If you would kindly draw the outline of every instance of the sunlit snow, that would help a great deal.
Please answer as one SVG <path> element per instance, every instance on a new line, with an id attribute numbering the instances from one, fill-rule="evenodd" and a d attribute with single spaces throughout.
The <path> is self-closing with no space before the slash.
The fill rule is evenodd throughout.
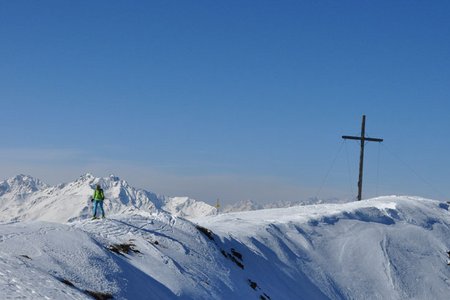
<path id="1" fill-rule="evenodd" d="M 447 299 L 450 292 L 450 268 L 447 264 L 447 252 L 450 247 L 450 220 L 449 203 L 415 197 L 390 196 L 350 203 L 308 205 L 216 215 L 209 205 L 183 197 L 171 198 L 136 189 L 116 177 L 96 178 L 88 174 L 73 182 L 55 187 L 50 187 L 30 177 L 11 179 L 0 184 L 0 299 L 92 299 L 90 295 L 97 293 L 115 299 Z M 99 183 L 105 188 L 107 219 L 90 220 L 90 197 L 93 186 Z M 163 210 L 170 203 L 171 209 Z"/>

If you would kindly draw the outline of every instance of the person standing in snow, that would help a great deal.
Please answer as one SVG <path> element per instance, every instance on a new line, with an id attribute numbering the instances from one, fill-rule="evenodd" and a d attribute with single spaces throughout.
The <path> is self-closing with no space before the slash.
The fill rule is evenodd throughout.
<path id="1" fill-rule="evenodd" d="M 99 207 L 103 219 L 105 216 L 105 215 L 103 207 L 104 193 L 99 184 L 97 184 L 96 189 L 95 189 L 92 201 L 93 201 L 93 215 L 92 219 L 96 219 L 97 218 L 96 216 L 98 207 Z"/>

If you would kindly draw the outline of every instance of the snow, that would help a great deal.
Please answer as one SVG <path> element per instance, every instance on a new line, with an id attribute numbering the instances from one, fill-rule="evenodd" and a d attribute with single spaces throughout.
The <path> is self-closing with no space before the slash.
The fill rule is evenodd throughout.
<path id="1" fill-rule="evenodd" d="M 115 176 L 96 178 L 88 173 L 71 183 L 50 187 L 43 184 L 32 185 L 33 179 L 10 181 L 0 198 L 0 273 L 0 294 L 2 299 L 91 299 L 87 291 L 108 294 L 118 299 L 447 299 L 450 291 L 450 268 L 447 264 L 447 252 L 450 248 L 450 219 L 448 203 L 418 197 L 390 196 L 349 203 L 318 204 L 219 214 L 200 203 L 186 197 L 169 198 L 133 188 Z M 89 197 L 96 183 L 102 184 L 110 202 L 107 206 L 107 219 L 90 220 Z"/>
<path id="2" fill-rule="evenodd" d="M 259 256 L 272 262 L 268 265 L 278 265 L 286 276 L 273 276 L 259 278 L 260 283 L 273 287 L 284 283 L 276 281 L 280 277 L 284 280 L 308 277 L 309 284 L 287 298 L 308 299 L 300 294 L 314 286 L 331 299 L 387 298 L 392 299 L 446 299 L 450 290 L 449 277 L 450 273 L 445 258 L 445 252 L 450 248 L 449 233 L 449 220 L 448 204 L 415 197 L 383 197 L 364 201 L 341 204 L 326 204 L 226 214 L 211 218 L 203 218 L 196 221 L 209 228 L 224 239 L 234 243 L 244 245 Z M 271 273 L 269 268 L 263 273 Z"/>
<path id="3" fill-rule="evenodd" d="M 97 183 L 104 189 L 105 198 L 104 207 L 111 214 L 118 214 L 138 210 L 152 212 L 157 209 L 166 210 L 176 216 L 182 216 L 186 218 L 217 214 L 216 209 L 206 203 L 185 197 L 166 197 L 141 189 L 137 189 L 131 186 L 125 181 L 113 175 L 101 178 L 97 178 L 88 173 L 74 181 L 56 186 L 49 186 L 30 176 L 22 175 L 0 182 L 0 221 L 14 221 L 39 220 L 62 223 L 86 218 L 91 215 L 90 200 Z"/>
<path id="4" fill-rule="evenodd" d="M 166 202 L 161 208 L 166 211 L 174 215 L 187 218 L 195 218 L 203 216 L 216 215 L 217 213 L 217 209 L 203 202 L 194 200 L 187 197 L 174 197 L 170 199 L 172 200 Z"/>

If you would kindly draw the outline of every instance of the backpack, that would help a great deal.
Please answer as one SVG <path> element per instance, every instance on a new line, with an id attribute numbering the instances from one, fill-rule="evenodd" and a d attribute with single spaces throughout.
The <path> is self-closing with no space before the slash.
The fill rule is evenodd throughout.
<path id="1" fill-rule="evenodd" d="M 94 199 L 97 200 L 104 200 L 105 196 L 104 198 L 104 194 L 103 189 L 98 189 L 98 190 L 96 189 L 94 193 Z"/>

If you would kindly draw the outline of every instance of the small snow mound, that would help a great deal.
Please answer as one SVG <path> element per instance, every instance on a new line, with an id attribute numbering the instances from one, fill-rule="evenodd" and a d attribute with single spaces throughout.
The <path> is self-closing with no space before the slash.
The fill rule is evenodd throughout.
<path id="1" fill-rule="evenodd" d="M 165 202 L 160 208 L 176 216 L 188 218 L 195 218 L 203 216 L 209 216 L 217 214 L 217 209 L 214 207 L 204 202 L 195 200 L 188 197 L 173 197 L 171 198 L 167 198 Z"/>

